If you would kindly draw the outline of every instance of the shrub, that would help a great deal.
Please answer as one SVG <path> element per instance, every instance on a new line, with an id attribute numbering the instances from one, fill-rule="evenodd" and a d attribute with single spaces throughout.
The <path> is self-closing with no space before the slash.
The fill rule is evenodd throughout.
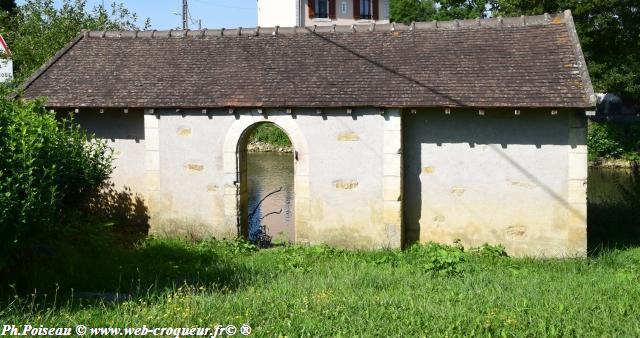
<path id="1" fill-rule="evenodd" d="M 462 272 L 463 268 L 463 264 L 467 259 L 467 255 L 462 247 L 458 245 L 454 246 L 449 246 L 436 243 L 429 243 L 424 245 L 414 245 L 409 249 L 408 254 L 413 262 L 418 265 L 426 271 L 445 274 L 458 274 Z"/>
<path id="2" fill-rule="evenodd" d="M 0 231 L 3 235 L 0 240 L 0 268 L 5 266 L 18 249 L 25 248 L 34 242 L 35 238 L 42 238 L 61 229 L 64 217 L 84 204 L 90 196 L 99 190 L 107 180 L 111 172 L 111 153 L 105 142 L 89 140 L 86 133 L 70 119 L 57 119 L 54 113 L 48 112 L 41 102 L 15 101 L 0 97 Z"/>
<path id="3" fill-rule="evenodd" d="M 596 160 L 599 158 L 618 158 L 624 151 L 620 142 L 620 131 L 616 126 L 610 123 L 600 123 L 594 122 L 589 126 L 588 133 L 588 140 L 589 160 Z"/>
<path id="4" fill-rule="evenodd" d="M 491 258 L 508 257 L 505 247 L 502 245 L 491 245 L 486 243 L 481 246 L 476 248 L 471 249 L 470 252 L 483 257 Z"/>
<path id="5" fill-rule="evenodd" d="M 613 159 L 624 159 L 632 161 L 640 161 L 640 123 L 593 122 L 589 126 L 587 143 L 589 152 L 589 160 L 593 161 L 604 158 Z"/>

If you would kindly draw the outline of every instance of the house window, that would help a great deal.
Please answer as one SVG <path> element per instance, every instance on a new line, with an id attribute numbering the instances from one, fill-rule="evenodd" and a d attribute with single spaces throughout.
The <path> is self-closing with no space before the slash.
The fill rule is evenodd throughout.
<path id="1" fill-rule="evenodd" d="M 372 19 L 373 15 L 373 9 L 372 0 L 360 0 L 360 18 L 363 19 Z"/>
<path id="2" fill-rule="evenodd" d="M 318 18 L 328 18 L 329 16 L 329 3 L 328 5 L 329 0 L 315 0 L 315 17 Z"/>

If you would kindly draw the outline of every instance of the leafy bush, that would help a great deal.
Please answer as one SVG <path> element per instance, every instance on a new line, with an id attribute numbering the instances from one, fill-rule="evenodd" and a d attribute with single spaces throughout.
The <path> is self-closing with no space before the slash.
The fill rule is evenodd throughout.
<path id="1" fill-rule="evenodd" d="M 423 245 L 414 245 L 408 250 L 408 254 L 413 262 L 426 271 L 445 274 L 458 274 L 462 272 L 463 268 L 463 264 L 467 259 L 467 255 L 462 247 L 458 245 L 454 246 L 449 246 L 436 243 L 430 243 Z"/>
<path id="2" fill-rule="evenodd" d="M 48 112 L 40 102 L 24 102 L 0 98 L 0 231 L 3 235 L 0 240 L 0 268 L 6 265 L 9 259 L 18 248 L 24 248 L 37 237 L 46 238 L 47 234 L 60 230 L 64 216 L 68 215 L 86 202 L 90 196 L 98 191 L 108 179 L 112 169 L 110 149 L 101 141 L 89 141 L 86 133 L 70 119 L 57 120 L 53 112 Z"/>
<path id="3" fill-rule="evenodd" d="M 599 158 L 618 158 L 624 151 L 619 141 L 620 137 L 618 128 L 609 123 L 598 123 L 594 122 L 589 126 L 588 133 L 588 140 L 589 160 L 596 160 Z"/>
<path id="4" fill-rule="evenodd" d="M 508 257 L 505 247 L 502 245 L 491 245 L 486 243 L 481 246 L 476 248 L 471 249 L 470 252 L 478 255 L 484 257 L 491 258 Z"/>
<path id="5" fill-rule="evenodd" d="M 625 124 L 612 122 L 592 122 L 589 127 L 587 141 L 589 152 L 589 160 L 593 161 L 604 158 L 609 159 L 624 159 L 634 161 L 640 160 L 640 123 Z"/>

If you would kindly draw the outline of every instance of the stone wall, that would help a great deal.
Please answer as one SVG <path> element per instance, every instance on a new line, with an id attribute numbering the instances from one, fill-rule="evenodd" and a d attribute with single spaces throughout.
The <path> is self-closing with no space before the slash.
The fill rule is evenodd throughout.
<path id="1" fill-rule="evenodd" d="M 505 244 L 509 253 L 516 255 L 573 256 L 586 254 L 586 120 L 582 112 L 523 109 L 518 116 L 511 110 L 488 110 L 481 116 L 477 110 L 455 110 L 448 115 L 443 108 L 403 112 L 399 110 L 370 108 L 349 110 L 281 109 L 239 109 L 230 113 L 227 109 L 193 110 L 131 110 L 127 115 L 120 111 L 81 111 L 77 120 L 99 137 L 107 139 L 116 149 L 117 158 L 114 179 L 118 187 L 126 186 L 147 197 L 152 232 L 179 236 L 230 238 L 237 236 L 246 220 L 243 158 L 247 133 L 259 122 L 271 122 L 283 129 L 291 139 L 295 152 L 295 238 L 298 243 L 327 244 L 350 248 L 400 247 L 402 243 L 435 241 L 449 243 L 459 239 L 467 246 L 477 246 L 484 243 Z"/>
<path id="2" fill-rule="evenodd" d="M 240 184 L 242 180 L 238 173 L 244 173 L 238 150 L 244 148 L 242 138 L 255 123 L 271 122 L 281 127 L 290 136 L 296 152 L 295 175 L 295 229 L 297 242 L 314 244 L 325 243 L 338 246 L 356 248 L 399 247 L 401 234 L 400 223 L 400 116 L 398 110 L 389 110 L 383 115 L 376 109 L 359 109 L 347 114 L 346 110 L 325 110 L 320 116 L 316 110 L 296 110 L 292 114 L 276 109 L 260 113 L 256 110 L 238 110 L 232 115 L 226 110 L 210 110 L 206 115 L 199 110 L 148 110 L 145 116 L 146 133 L 151 136 L 146 144 L 146 166 L 147 195 L 150 206 L 152 232 L 193 236 L 234 237 L 238 232 L 238 224 L 243 222 L 243 210 L 239 210 L 238 196 L 247 190 Z"/>
<path id="3" fill-rule="evenodd" d="M 514 110 L 487 111 L 481 116 L 478 110 L 454 111 L 447 115 L 444 109 L 420 110 L 415 114 L 405 113 L 403 122 L 404 142 L 404 220 L 406 241 L 432 241 L 450 243 L 459 238 L 466 246 L 477 246 L 485 243 L 504 244 L 510 254 L 534 256 L 570 256 L 586 254 L 586 188 L 587 168 L 585 115 L 563 110 L 554 115 L 548 110 L 522 110 L 520 115 L 515 115 Z"/>

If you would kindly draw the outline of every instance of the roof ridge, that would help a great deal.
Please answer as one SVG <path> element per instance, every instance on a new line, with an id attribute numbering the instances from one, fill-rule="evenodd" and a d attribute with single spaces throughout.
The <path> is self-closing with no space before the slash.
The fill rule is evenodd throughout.
<path id="1" fill-rule="evenodd" d="M 567 18 L 564 12 L 551 15 L 547 13 L 535 16 L 504 17 L 479 19 L 421 22 L 414 22 L 408 25 L 400 23 L 378 24 L 374 23 L 346 25 L 315 26 L 297 27 L 258 27 L 247 28 L 241 27 L 229 29 L 225 28 L 217 29 L 186 30 L 104 31 L 84 31 L 84 37 L 99 38 L 182 38 L 228 36 L 251 36 L 308 33 L 341 33 L 399 31 L 409 31 L 448 30 L 482 28 L 494 28 L 528 26 L 538 26 L 554 24 L 564 24 Z"/>

